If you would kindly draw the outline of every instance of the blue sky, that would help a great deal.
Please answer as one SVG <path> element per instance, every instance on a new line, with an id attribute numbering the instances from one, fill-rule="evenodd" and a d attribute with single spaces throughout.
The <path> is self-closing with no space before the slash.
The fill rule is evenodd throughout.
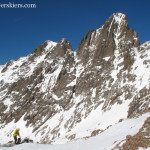
<path id="1" fill-rule="evenodd" d="M 67 38 L 70 42 L 74 50 L 77 48 L 79 43 L 85 35 L 90 29 L 96 29 L 104 24 L 105 20 L 113 13 L 120 12 L 126 14 L 129 22 L 129 27 L 137 31 L 140 39 L 141 44 L 146 41 L 150 41 L 150 0 L 12 0 L 0 0 L 0 4 L 14 3 L 31 4 L 31 3 L 36 4 L 36 8 L 33 9 L 29 8 L 25 9 L 17 8 L 0 8 L 0 64 L 7 62 L 12 59 L 16 59 L 27 55 L 33 51 L 38 45 L 42 44 L 45 40 L 50 40 L 58 42 L 63 38 Z"/>

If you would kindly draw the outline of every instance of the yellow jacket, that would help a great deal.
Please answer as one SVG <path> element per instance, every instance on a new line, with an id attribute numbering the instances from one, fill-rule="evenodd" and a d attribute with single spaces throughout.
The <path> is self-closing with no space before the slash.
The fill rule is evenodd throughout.
<path id="1" fill-rule="evenodd" d="M 13 135 L 15 137 L 17 137 L 17 135 L 20 136 L 19 131 L 20 130 L 16 129 Z"/>

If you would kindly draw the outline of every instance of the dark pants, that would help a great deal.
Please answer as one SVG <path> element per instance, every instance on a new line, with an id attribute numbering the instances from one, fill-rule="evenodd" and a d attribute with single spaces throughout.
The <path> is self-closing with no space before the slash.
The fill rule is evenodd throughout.
<path id="1" fill-rule="evenodd" d="M 17 144 L 17 137 L 14 136 L 15 144 Z"/>

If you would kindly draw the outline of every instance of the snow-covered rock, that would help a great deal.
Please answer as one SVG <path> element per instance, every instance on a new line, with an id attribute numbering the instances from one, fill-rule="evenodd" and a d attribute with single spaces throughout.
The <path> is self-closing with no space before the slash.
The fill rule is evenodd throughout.
<path id="1" fill-rule="evenodd" d="M 72 49 L 68 40 L 64 39 L 57 43 L 51 41 L 47 41 L 43 44 L 38 46 L 32 53 L 27 56 L 0 66 L 0 143 L 4 143 L 12 138 L 12 134 L 15 128 L 20 127 L 22 136 L 30 138 L 37 142 L 44 143 L 63 144 L 69 141 L 93 136 L 93 131 L 107 132 L 107 127 L 114 126 L 121 120 L 137 117 L 148 112 L 150 109 L 150 60 L 150 41 L 140 45 L 138 35 L 134 30 L 129 28 L 126 15 L 119 13 L 115 13 L 110 16 L 100 28 L 89 31 L 80 43 L 75 53 Z M 6 136 L 4 141 L 4 136 Z"/>

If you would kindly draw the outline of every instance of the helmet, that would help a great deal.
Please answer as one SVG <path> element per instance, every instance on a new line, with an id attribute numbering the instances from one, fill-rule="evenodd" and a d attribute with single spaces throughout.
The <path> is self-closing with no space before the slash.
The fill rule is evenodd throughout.
<path id="1" fill-rule="evenodd" d="M 20 128 L 18 128 L 16 129 L 20 131 Z"/>

